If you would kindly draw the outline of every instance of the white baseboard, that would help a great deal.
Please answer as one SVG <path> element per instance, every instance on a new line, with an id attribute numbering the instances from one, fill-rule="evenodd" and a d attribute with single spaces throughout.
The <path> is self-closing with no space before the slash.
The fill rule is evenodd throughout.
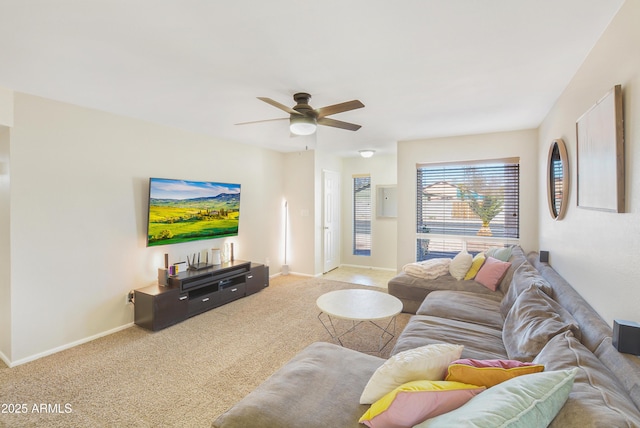
<path id="1" fill-rule="evenodd" d="M 314 277 L 314 275 L 302 273 L 296 272 L 290 272 L 290 275 L 292 275 L 306 277 Z"/>
<path id="2" fill-rule="evenodd" d="M 11 362 L 0 352 L 0 357 L 10 368 L 36 360 L 56 353 L 94 340 L 123 330 L 133 326 L 133 322 L 99 333 L 95 335 L 72 342 L 22 359 Z"/>
<path id="3" fill-rule="evenodd" d="M 393 268 L 387 268 L 368 266 L 349 264 L 341 264 L 340 267 L 348 267 L 365 269 L 378 270 L 384 271 L 397 272 L 397 269 Z"/>
<path id="4" fill-rule="evenodd" d="M 321 274 L 319 275 L 313 275 L 302 273 L 295 272 L 293 271 L 289 271 L 288 275 L 287 273 L 286 275 L 281 272 L 278 272 L 274 274 L 269 276 L 270 279 L 272 279 L 279 276 L 286 276 L 290 275 L 306 277 L 314 277 L 321 276 Z"/>

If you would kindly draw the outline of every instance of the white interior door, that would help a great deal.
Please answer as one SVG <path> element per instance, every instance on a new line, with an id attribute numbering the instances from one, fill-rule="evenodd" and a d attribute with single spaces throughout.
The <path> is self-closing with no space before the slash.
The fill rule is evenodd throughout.
<path id="1" fill-rule="evenodd" d="M 323 170 L 323 272 L 328 272 L 338 267 L 340 262 L 340 174 L 336 172 L 332 171 Z"/>

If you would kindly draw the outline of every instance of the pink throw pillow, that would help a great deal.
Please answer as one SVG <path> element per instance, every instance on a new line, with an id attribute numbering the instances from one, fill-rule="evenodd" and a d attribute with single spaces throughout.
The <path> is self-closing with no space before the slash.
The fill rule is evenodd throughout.
<path id="1" fill-rule="evenodd" d="M 511 262 L 504 262 L 489 256 L 474 279 L 478 282 L 492 291 L 496 291 L 502 279 L 511 265 Z"/>
<path id="2" fill-rule="evenodd" d="M 371 428 L 410 428 L 428 419 L 454 410 L 465 404 L 475 396 L 484 391 L 487 387 L 454 382 L 420 380 L 406 383 L 393 390 L 374 403 L 360 419 L 359 422 Z"/>

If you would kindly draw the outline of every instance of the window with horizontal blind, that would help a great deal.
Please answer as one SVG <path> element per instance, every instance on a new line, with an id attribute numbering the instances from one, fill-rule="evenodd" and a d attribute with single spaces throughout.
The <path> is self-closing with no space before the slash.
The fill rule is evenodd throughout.
<path id="1" fill-rule="evenodd" d="M 516 241 L 519 237 L 519 159 L 508 159 L 447 164 L 422 164 L 417 166 L 417 224 L 416 257 L 418 261 L 438 257 L 452 257 L 463 249 L 472 252 L 482 251 L 490 246 L 502 245 Z"/>
<path id="2" fill-rule="evenodd" d="M 372 217 L 371 208 L 371 180 L 369 175 L 358 175 L 353 177 L 353 254 L 356 255 L 370 256 L 371 252 L 371 221 Z"/>

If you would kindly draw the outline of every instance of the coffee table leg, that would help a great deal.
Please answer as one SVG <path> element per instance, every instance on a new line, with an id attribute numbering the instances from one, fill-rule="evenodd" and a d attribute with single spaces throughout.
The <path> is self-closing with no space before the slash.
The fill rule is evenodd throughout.
<path id="1" fill-rule="evenodd" d="M 370 323 L 381 331 L 377 350 L 363 350 L 360 352 L 371 353 L 376 353 L 380 354 L 384 348 L 388 345 L 395 336 L 396 322 L 396 316 L 392 316 L 386 326 L 378 325 L 376 322 L 369 320 Z M 330 315 L 321 312 L 317 315 L 319 320 L 331 338 L 342 346 L 345 347 L 341 339 L 343 336 L 354 331 L 358 325 L 359 325 L 364 321 L 352 321 L 352 326 L 343 332 L 339 333 L 338 332 L 334 323 Z M 325 315 L 327 320 L 323 320 L 323 315 Z"/>
<path id="2" fill-rule="evenodd" d="M 348 329 L 341 333 L 338 333 L 336 328 L 330 315 L 325 314 L 328 321 L 328 325 L 322 318 L 323 312 L 319 312 L 318 318 L 321 323 L 332 339 L 337 342 L 344 347 L 341 337 L 355 330 L 358 325 L 362 323 L 362 321 L 353 321 L 352 326 Z"/>
<path id="3" fill-rule="evenodd" d="M 384 348 L 388 345 L 395 336 L 396 326 L 396 316 L 393 316 L 389 321 L 385 327 L 381 326 L 377 324 L 373 321 L 368 321 L 373 325 L 382 331 L 380 335 L 379 340 L 378 353 L 381 353 Z M 385 334 L 388 338 L 385 342 Z M 392 327 L 392 330 L 389 328 Z"/>

